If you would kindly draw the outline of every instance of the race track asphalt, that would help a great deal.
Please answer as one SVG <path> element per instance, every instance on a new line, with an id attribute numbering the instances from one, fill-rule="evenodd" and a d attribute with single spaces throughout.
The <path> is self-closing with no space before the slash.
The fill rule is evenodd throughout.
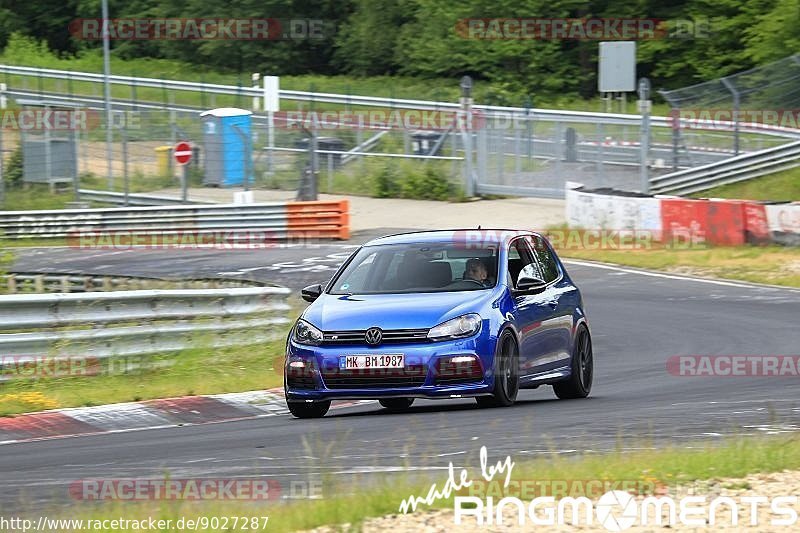
<path id="1" fill-rule="evenodd" d="M 320 420 L 296 420 L 285 414 L 253 420 L 13 444 L 0 446 L 0 511 L 44 505 L 69 505 L 69 483 L 85 478 L 163 478 L 166 473 L 175 478 L 221 478 L 262 476 L 287 482 L 323 479 L 329 475 L 366 481 L 422 471 L 443 482 L 448 464 L 477 466 L 479 447 L 486 445 L 490 460 L 500 460 L 508 454 L 515 460 L 556 453 L 571 454 L 674 444 L 681 445 L 728 436 L 797 431 L 800 420 L 798 377 L 685 377 L 669 374 L 665 364 L 672 355 L 775 354 L 798 355 L 800 343 L 800 291 L 735 283 L 713 282 L 570 261 L 566 266 L 584 294 L 593 336 L 596 364 L 594 389 L 589 400 L 558 401 L 549 387 L 521 392 L 518 403 L 511 408 L 478 410 L 473 400 L 418 401 L 406 414 L 389 414 L 373 402 L 339 409 Z M 103 252 L 91 257 L 84 251 L 65 249 L 42 254 L 30 249 L 19 254 L 15 270 L 87 271 L 103 273 L 173 276 L 225 273 L 272 281 L 295 288 L 326 279 L 351 248 L 351 243 L 239 252 L 215 250 L 185 252 L 151 251 Z"/>

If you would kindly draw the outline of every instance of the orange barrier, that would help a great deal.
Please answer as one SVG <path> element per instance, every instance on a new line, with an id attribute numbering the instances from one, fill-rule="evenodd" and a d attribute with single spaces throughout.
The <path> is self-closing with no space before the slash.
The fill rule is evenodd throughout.
<path id="1" fill-rule="evenodd" d="M 706 201 L 707 209 L 707 238 L 709 243 L 716 245 L 736 246 L 745 244 L 744 208 L 743 202 L 730 200 L 722 201 L 712 201 Z"/>
<path id="2" fill-rule="evenodd" d="M 291 202 L 287 203 L 287 221 L 289 237 L 306 238 L 330 238 L 344 240 L 349 239 L 350 235 L 349 218 L 349 203 L 347 199 L 338 201 L 323 201 Z"/>
<path id="3" fill-rule="evenodd" d="M 720 201 L 685 199 L 661 199 L 661 213 L 663 230 L 666 240 L 670 241 L 683 240 L 690 238 L 694 241 L 702 241 L 715 245 L 726 245 L 730 246 L 741 245 L 745 243 L 745 213 L 744 208 L 745 202 L 739 201 Z"/>
<path id="4" fill-rule="evenodd" d="M 682 199 L 661 199 L 662 234 L 665 242 L 684 242 L 689 239 L 693 242 L 706 240 L 707 212 L 705 202 L 698 200 L 688 200 Z"/>

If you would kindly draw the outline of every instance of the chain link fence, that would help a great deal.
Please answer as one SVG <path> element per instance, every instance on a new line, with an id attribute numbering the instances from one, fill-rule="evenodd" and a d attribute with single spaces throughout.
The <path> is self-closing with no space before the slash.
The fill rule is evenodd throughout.
<path id="1" fill-rule="evenodd" d="M 684 143 L 692 143 L 700 134 L 705 138 L 718 140 L 721 145 L 728 145 L 734 154 L 766 148 L 785 142 L 780 138 L 769 138 L 742 132 L 743 124 L 799 128 L 797 111 L 800 107 L 800 53 L 766 65 L 710 81 L 670 91 L 658 91 L 673 109 L 672 116 L 676 118 L 676 133 Z M 695 130 L 702 125 L 713 132 Z"/>
<path id="2" fill-rule="evenodd" d="M 112 144 L 106 145 L 102 75 L 0 66 L 0 78 L 5 80 L 0 98 L 7 98 L 10 108 L 57 106 L 85 112 L 88 118 L 82 127 L 53 134 L 73 148 L 50 152 L 48 179 L 53 187 L 70 186 L 69 176 L 76 173 L 84 188 L 139 192 L 180 187 L 184 176 L 171 151 L 177 141 L 189 141 L 194 153 L 186 176 L 190 187 L 221 181 L 209 178 L 207 138 L 201 113 L 215 108 L 238 107 L 252 113 L 250 133 L 245 140 L 247 178 L 243 186 L 298 191 L 300 196 L 324 192 L 439 199 L 456 198 L 470 191 L 486 194 L 562 196 L 565 181 L 578 181 L 593 187 L 611 187 L 632 191 L 641 190 L 641 166 L 646 165 L 651 175 L 723 161 L 738 151 L 754 151 L 787 142 L 780 132 L 743 130 L 741 121 L 722 126 L 695 121 L 690 128 L 671 117 L 652 117 L 648 153 L 643 158 L 641 117 L 632 115 L 533 109 L 528 101 L 518 108 L 473 104 L 468 128 L 462 128 L 463 108 L 458 102 L 434 102 L 297 91 L 281 91 L 281 112 L 267 113 L 262 110 L 262 88 L 113 76 Z M 731 106 L 736 93 L 740 110 L 746 106 L 796 106 L 800 84 L 800 61 L 796 55 L 773 65 L 693 87 L 661 93 L 677 110 Z M 6 155 L 24 145 L 24 137 L 41 140 L 45 133 L 3 129 L 0 140 Z M 28 153 L 26 165 L 37 158 Z"/>

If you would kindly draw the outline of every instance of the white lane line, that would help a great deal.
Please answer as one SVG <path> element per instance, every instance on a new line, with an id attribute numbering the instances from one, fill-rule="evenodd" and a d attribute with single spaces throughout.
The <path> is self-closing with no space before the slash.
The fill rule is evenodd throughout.
<path id="1" fill-rule="evenodd" d="M 590 262 L 568 259 L 562 259 L 562 262 L 568 264 L 591 267 L 625 273 L 683 281 L 688 281 L 734 287 L 756 289 L 775 289 L 786 290 L 792 292 L 800 292 L 800 290 L 789 287 L 777 286 L 778 285 L 740 283 L 718 280 L 659 273 L 642 270 L 631 269 L 600 263 Z"/>

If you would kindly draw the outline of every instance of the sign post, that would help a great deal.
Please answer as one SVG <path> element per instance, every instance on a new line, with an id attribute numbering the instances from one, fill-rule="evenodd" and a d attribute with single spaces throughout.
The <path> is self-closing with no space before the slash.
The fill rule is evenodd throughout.
<path id="1" fill-rule="evenodd" d="M 273 150 L 275 145 L 274 132 L 275 127 L 274 122 L 274 114 L 279 111 L 280 104 L 279 85 L 279 76 L 263 76 L 263 89 L 264 109 L 267 116 L 267 129 L 268 163 L 267 172 L 271 175 L 274 169 L 273 156 Z"/>
<path id="2" fill-rule="evenodd" d="M 640 170 L 641 192 L 648 195 L 650 186 L 648 161 L 650 138 L 650 115 L 652 107 L 652 102 L 650 99 L 650 94 L 651 86 L 648 78 L 643 77 L 639 81 L 639 85 L 638 89 L 639 97 L 638 107 L 641 114 L 640 145 Z"/>
<path id="3" fill-rule="evenodd" d="M 173 156 L 176 163 L 182 167 L 181 182 L 182 195 L 181 198 L 183 203 L 187 203 L 188 191 L 188 164 L 191 160 L 192 154 L 192 149 L 190 144 L 184 140 L 176 144 L 173 150 Z"/>

